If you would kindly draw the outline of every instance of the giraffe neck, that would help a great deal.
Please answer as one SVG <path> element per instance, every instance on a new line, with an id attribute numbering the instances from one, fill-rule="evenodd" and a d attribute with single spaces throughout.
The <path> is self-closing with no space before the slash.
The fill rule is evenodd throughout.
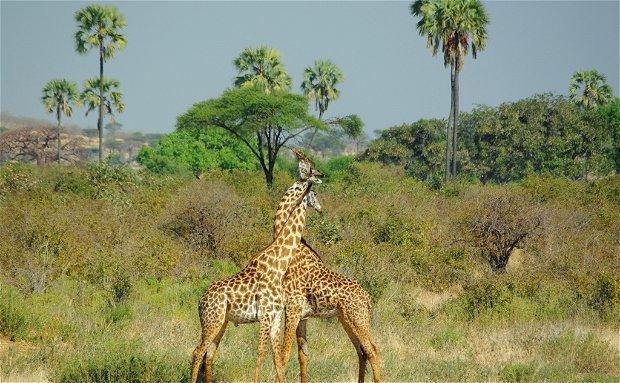
<path id="1" fill-rule="evenodd" d="M 283 278 L 290 262 L 295 254 L 300 243 L 304 227 L 307 210 L 307 200 L 304 198 L 310 188 L 310 184 L 306 182 L 298 182 L 286 192 L 280 206 L 292 206 L 292 210 L 276 236 L 275 237 L 271 247 L 273 251 L 266 255 L 273 258 L 271 274 L 279 278 Z M 287 207 L 290 211 L 291 207 Z"/>
<path id="2" fill-rule="evenodd" d="M 291 216 L 296 207 L 303 202 L 303 199 L 309 190 L 311 186 L 306 182 L 297 181 L 286 191 L 278 206 L 275 217 L 274 226 L 274 239 L 276 238 Z"/>

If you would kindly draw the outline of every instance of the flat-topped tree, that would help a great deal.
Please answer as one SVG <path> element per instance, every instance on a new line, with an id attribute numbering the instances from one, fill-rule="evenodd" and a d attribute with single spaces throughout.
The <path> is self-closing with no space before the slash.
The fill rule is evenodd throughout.
<path id="1" fill-rule="evenodd" d="M 312 129 L 326 130 L 327 126 L 322 122 L 308 113 L 308 99 L 304 96 L 281 92 L 274 92 L 266 95 L 262 90 L 251 87 L 227 90 L 221 97 L 197 103 L 185 113 L 177 118 L 177 130 L 192 129 L 209 129 L 215 127 L 223 128 L 246 145 L 258 160 L 261 168 L 264 172 L 267 185 L 271 187 L 273 180 L 273 174 L 277 158 L 280 151 L 287 143 L 295 141 L 303 133 Z"/>

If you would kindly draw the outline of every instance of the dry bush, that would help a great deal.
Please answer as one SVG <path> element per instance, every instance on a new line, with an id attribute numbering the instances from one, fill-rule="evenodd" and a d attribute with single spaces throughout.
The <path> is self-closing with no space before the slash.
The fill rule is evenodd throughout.
<path id="1" fill-rule="evenodd" d="M 471 189 L 463 198 L 460 218 L 457 218 L 457 225 L 467 240 L 482 251 L 494 271 L 505 272 L 506 267 L 513 250 L 525 247 L 540 234 L 543 217 L 542 207 L 526 194 L 518 190 L 505 187 Z"/>
<path id="2" fill-rule="evenodd" d="M 0 135 L 0 163 L 5 161 L 18 160 L 26 162 L 34 162 L 38 165 L 50 163 L 57 161 L 57 153 L 58 135 L 57 128 L 52 126 L 47 126 L 43 127 L 22 127 L 10 130 Z M 65 130 L 61 130 L 61 159 L 71 163 L 84 160 L 86 159 L 88 152 L 85 138 Z"/>
<path id="3" fill-rule="evenodd" d="M 264 230 L 266 235 L 261 235 L 260 231 L 254 230 L 260 222 L 250 200 L 240 197 L 232 187 L 220 181 L 212 180 L 207 180 L 203 182 L 196 182 L 179 193 L 171 203 L 162 218 L 161 228 L 186 242 L 205 259 L 228 258 L 243 264 L 245 259 L 251 257 L 253 251 L 269 243 L 270 234 Z"/>

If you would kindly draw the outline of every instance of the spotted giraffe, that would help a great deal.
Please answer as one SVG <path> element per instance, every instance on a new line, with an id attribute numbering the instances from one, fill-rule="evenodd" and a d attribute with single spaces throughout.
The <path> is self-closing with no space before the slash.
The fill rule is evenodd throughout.
<path id="1" fill-rule="evenodd" d="M 267 344 L 270 337 L 277 382 L 284 382 L 284 378 L 280 350 L 280 325 L 285 303 L 283 280 L 285 272 L 299 245 L 306 218 L 307 195 L 312 185 L 322 181 L 318 178 L 311 176 L 306 179 L 296 182 L 287 190 L 279 204 L 278 210 L 293 211 L 281 226 L 272 243 L 263 250 L 253 256 L 245 268 L 234 276 L 212 283 L 200 300 L 198 309 L 201 326 L 201 341 L 193 352 L 192 383 L 196 383 L 201 362 L 205 360 L 205 382 L 212 382 L 212 369 L 215 353 L 229 321 L 237 324 L 260 322 L 257 358 L 254 381 L 258 382 L 260 374 L 260 367 L 267 351 Z"/>

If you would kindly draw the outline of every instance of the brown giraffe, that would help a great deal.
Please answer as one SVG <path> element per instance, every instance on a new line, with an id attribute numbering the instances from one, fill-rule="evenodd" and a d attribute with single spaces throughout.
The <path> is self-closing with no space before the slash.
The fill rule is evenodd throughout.
<path id="1" fill-rule="evenodd" d="M 306 217 L 307 195 L 312 184 L 322 182 L 318 178 L 311 176 L 306 179 L 294 183 L 284 195 L 277 210 L 293 210 L 289 218 L 281 225 L 281 229 L 270 245 L 252 257 L 247 266 L 234 276 L 212 283 L 199 302 L 199 314 L 202 331 L 200 343 L 193 352 L 192 382 L 196 383 L 201 362 L 205 359 L 205 382 L 212 382 L 212 366 L 216 350 L 224 333 L 227 323 L 231 320 L 234 324 L 260 322 L 257 358 L 254 381 L 258 383 L 261 365 L 267 350 L 267 340 L 271 337 L 272 354 L 276 372 L 276 382 L 284 382 L 282 359 L 280 355 L 280 323 L 285 301 L 283 286 L 284 274 L 299 245 Z"/>
<path id="2" fill-rule="evenodd" d="M 289 265 L 284 282 L 286 300 L 285 311 L 285 336 L 282 348 L 282 367 L 286 368 L 295 335 L 297 339 L 301 383 L 307 382 L 307 366 L 309 353 L 307 348 L 306 327 L 307 317 L 328 318 L 337 316 L 355 348 L 358 356 L 358 382 L 364 382 L 366 362 L 370 362 L 375 382 L 380 382 L 378 350 L 372 341 L 370 330 L 370 321 L 372 313 L 372 303 L 370 295 L 356 280 L 329 270 L 320 257 L 302 238 L 297 252 Z M 301 153 L 295 153 L 306 166 L 299 166 L 299 178 L 302 180 L 320 172 L 316 170 L 313 162 Z M 274 235 L 279 232 L 291 213 L 291 208 L 278 210 L 274 226 Z M 316 198 L 316 193 L 312 190 L 308 195 L 309 204 L 320 212 L 321 208 Z"/>

